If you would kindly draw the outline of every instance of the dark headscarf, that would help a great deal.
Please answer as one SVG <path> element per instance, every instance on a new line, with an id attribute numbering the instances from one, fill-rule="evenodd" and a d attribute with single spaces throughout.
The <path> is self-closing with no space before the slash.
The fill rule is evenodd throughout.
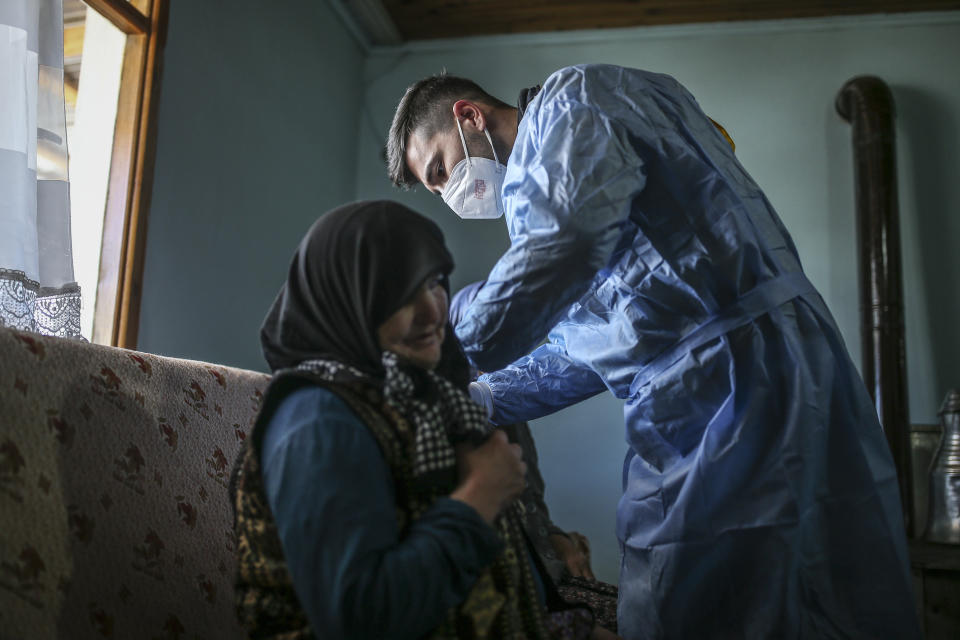
<path id="1" fill-rule="evenodd" d="M 445 279 L 453 267 L 453 260 L 445 246 L 441 231 L 435 223 L 402 205 L 391 201 L 365 201 L 342 206 L 324 215 L 310 228 L 294 255 L 287 278 L 261 327 L 261 342 L 265 358 L 273 371 L 293 367 L 306 360 L 322 359 L 339 361 L 375 377 L 382 374 L 381 355 L 377 339 L 377 328 L 408 301 L 427 278 L 440 273 Z M 452 330 L 448 327 L 444 348 L 444 365 L 449 368 L 460 350 Z M 466 365 L 462 355 L 454 369 L 465 369 Z"/>

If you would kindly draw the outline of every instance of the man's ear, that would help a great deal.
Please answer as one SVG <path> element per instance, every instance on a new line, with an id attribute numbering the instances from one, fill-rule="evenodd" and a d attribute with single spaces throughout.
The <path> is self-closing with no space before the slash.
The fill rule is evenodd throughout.
<path id="1" fill-rule="evenodd" d="M 473 127 L 477 132 L 481 132 L 487 127 L 486 116 L 481 108 L 477 103 L 467 100 L 459 100 L 454 103 L 452 108 L 454 116 L 459 120 L 463 128 Z"/>

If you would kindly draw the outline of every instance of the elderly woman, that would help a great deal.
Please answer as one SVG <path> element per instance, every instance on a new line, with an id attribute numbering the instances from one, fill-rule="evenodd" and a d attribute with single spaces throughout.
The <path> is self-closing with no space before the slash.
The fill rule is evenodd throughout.
<path id="1" fill-rule="evenodd" d="M 447 323 L 448 275 L 454 265 L 435 224 L 395 202 L 365 202 L 344 206 L 323 216 L 309 231 L 296 252 L 286 281 L 260 331 L 264 353 L 274 375 L 256 423 L 236 463 L 232 486 L 239 544 L 238 611 L 252 638 L 310 638 L 583 638 L 591 635 L 592 617 L 582 608 L 547 614 L 544 584 L 525 545 L 513 501 L 523 488 L 524 467 L 518 446 L 509 444 L 503 432 L 491 432 L 482 410 L 464 393 L 470 370 Z"/>

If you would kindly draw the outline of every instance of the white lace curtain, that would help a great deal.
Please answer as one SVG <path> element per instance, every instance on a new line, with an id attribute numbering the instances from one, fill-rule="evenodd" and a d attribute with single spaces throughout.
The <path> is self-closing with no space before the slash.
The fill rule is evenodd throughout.
<path id="1" fill-rule="evenodd" d="M 71 237 L 65 108 L 63 86 L 63 21 L 62 0 L 0 0 L 0 325 L 66 337 L 80 337 L 80 290 L 74 279 Z"/>

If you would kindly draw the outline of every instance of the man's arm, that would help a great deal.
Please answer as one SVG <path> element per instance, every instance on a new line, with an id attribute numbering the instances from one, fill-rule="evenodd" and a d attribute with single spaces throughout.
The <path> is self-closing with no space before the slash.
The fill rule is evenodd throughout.
<path id="1" fill-rule="evenodd" d="M 567 354 L 563 342 L 554 337 L 555 341 L 546 344 L 501 370 L 480 376 L 479 382 L 487 385 L 490 389 L 493 401 L 491 421 L 499 425 L 532 420 L 549 414 L 589 398 L 606 389 L 600 376 L 584 364 L 574 360 Z"/>
<path id="2" fill-rule="evenodd" d="M 456 329 L 466 352 L 481 370 L 497 370 L 535 347 L 574 301 L 585 293 L 594 274 L 606 265 L 620 236 L 622 224 L 628 219 L 633 199 L 644 188 L 645 176 L 641 159 L 631 145 L 629 131 L 601 111 L 570 96 L 582 97 L 582 92 L 570 90 L 571 80 L 548 82 L 539 109 L 524 118 L 508 168 L 504 190 L 504 202 L 509 212 L 511 246 L 495 265 L 484 286 Z"/>

